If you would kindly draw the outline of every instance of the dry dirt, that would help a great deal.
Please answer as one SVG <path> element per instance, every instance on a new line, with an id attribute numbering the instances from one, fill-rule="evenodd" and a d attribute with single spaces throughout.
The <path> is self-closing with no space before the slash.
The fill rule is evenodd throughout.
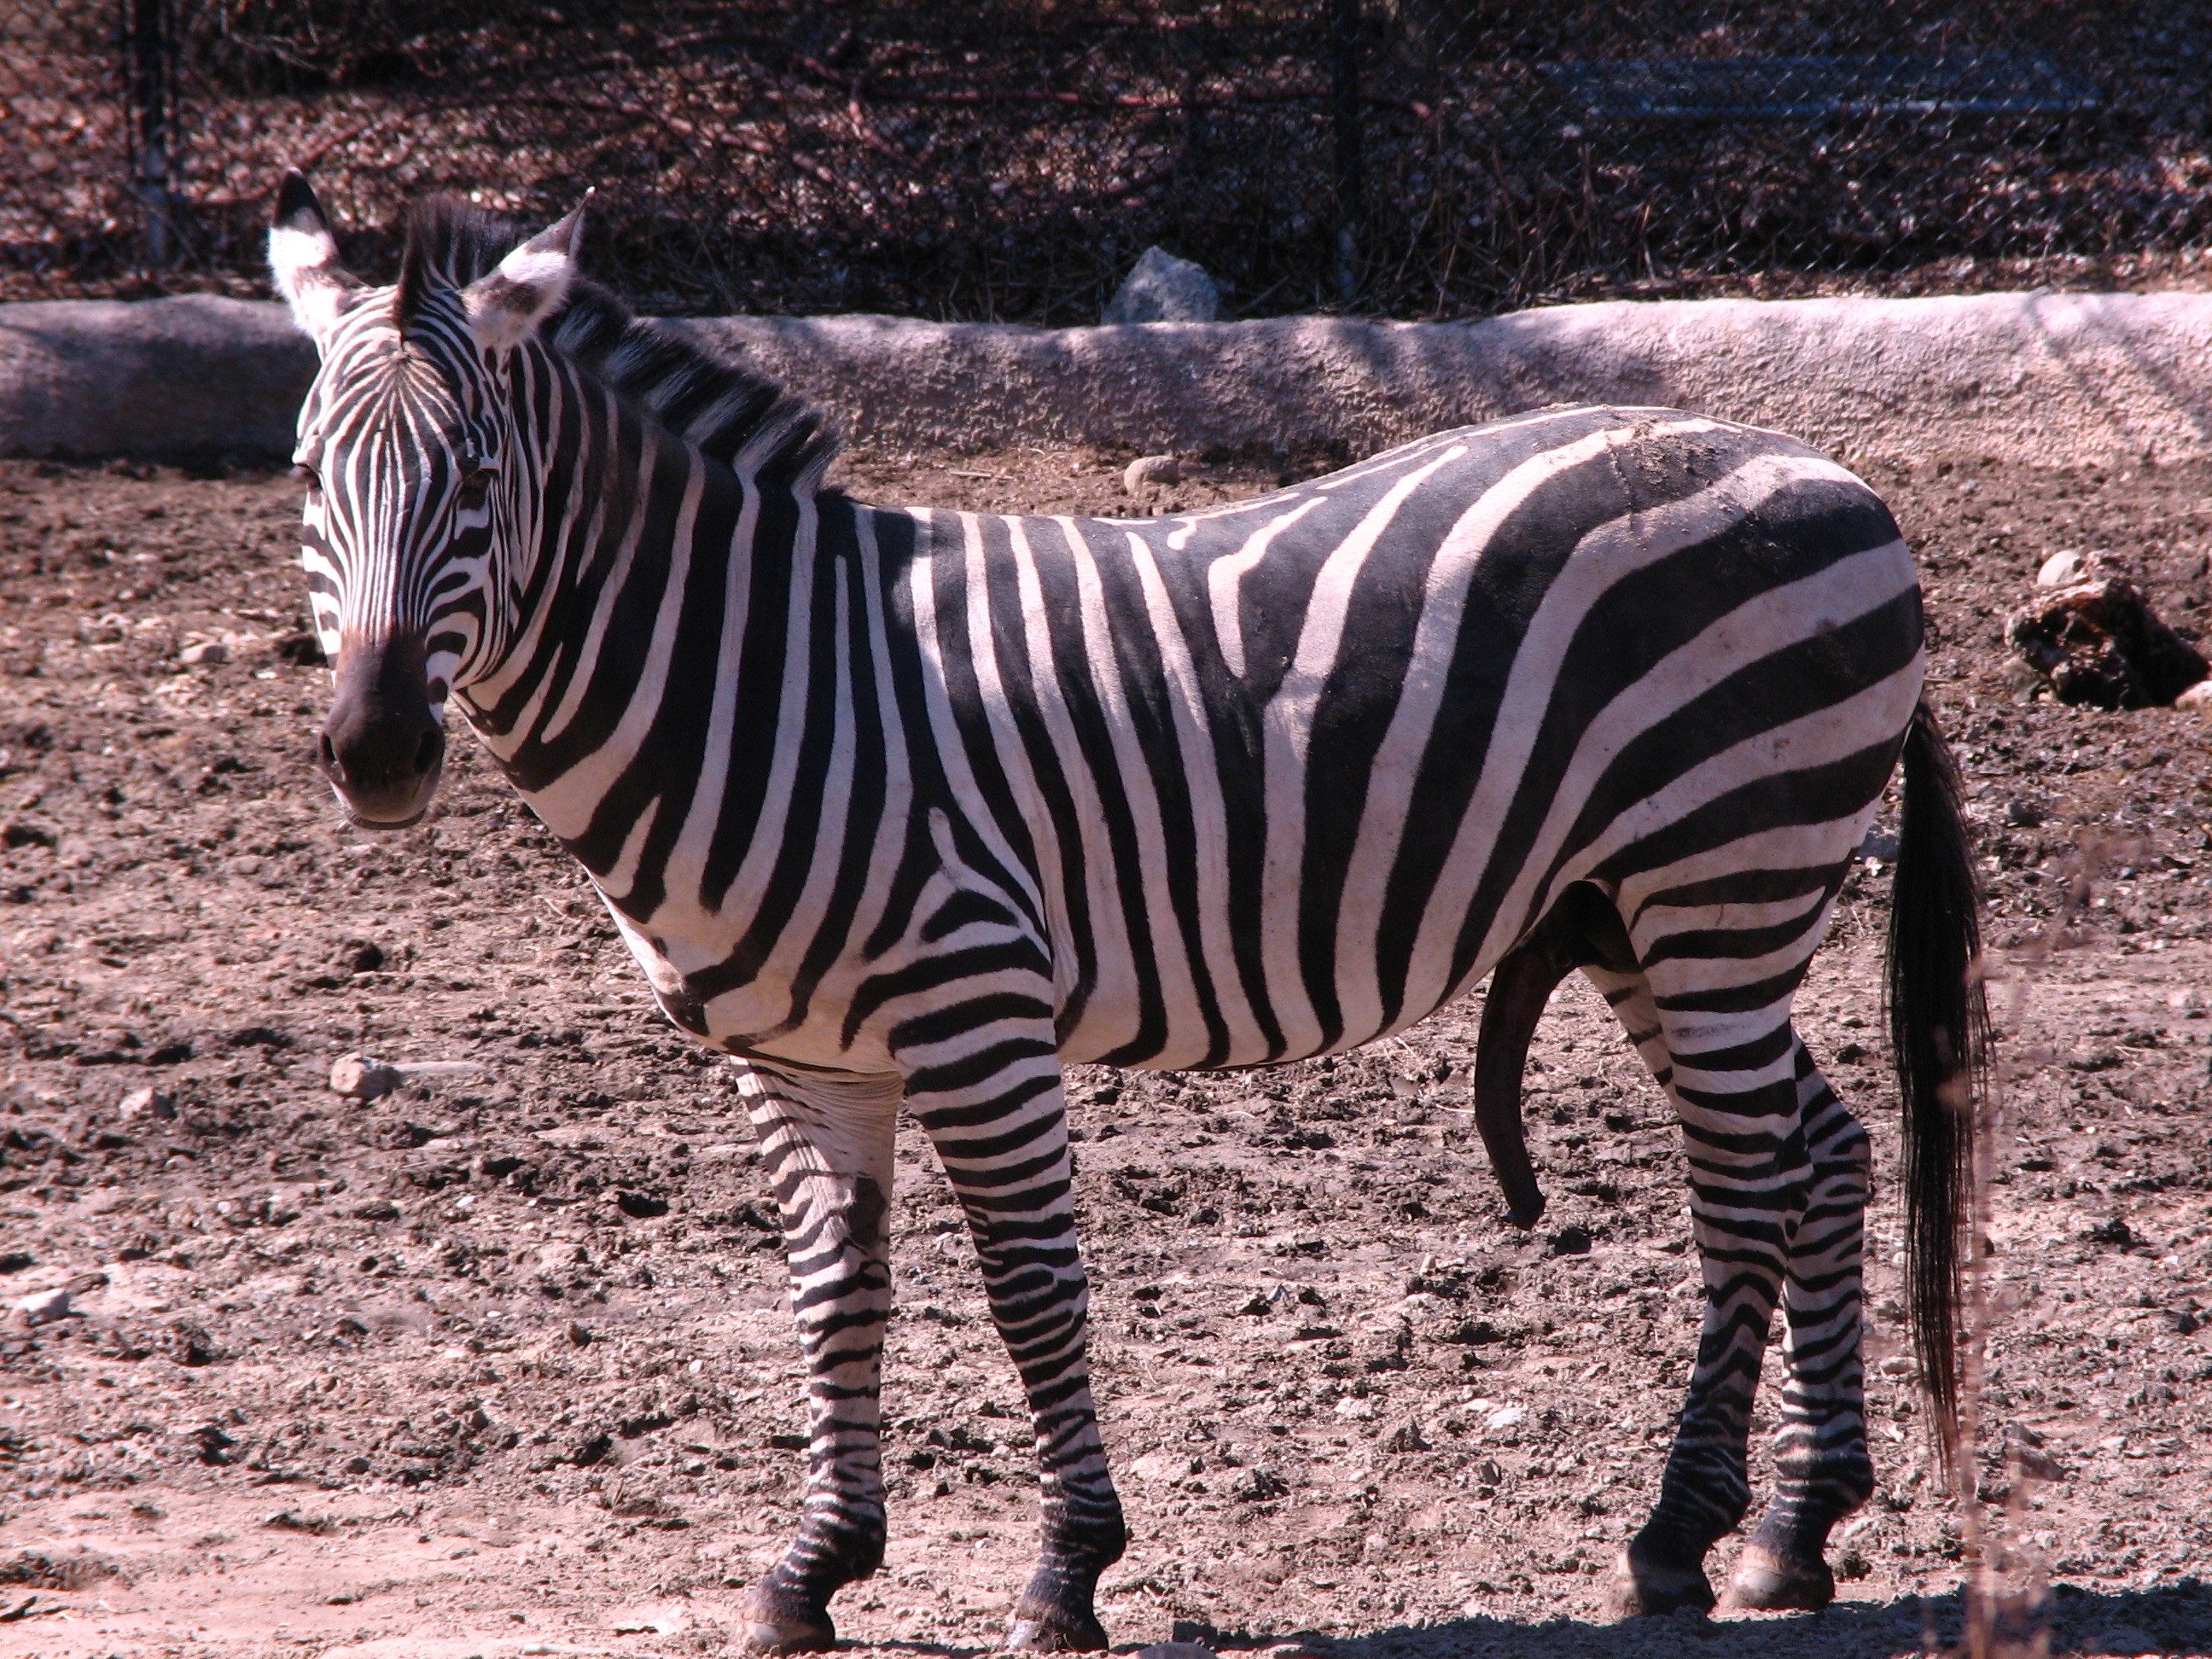
<path id="1" fill-rule="evenodd" d="M 396 837 L 348 830 L 305 763 L 327 677 L 304 663 L 289 480 L 0 465 L 0 1267 L 5 1304 L 67 1290 L 66 1317 L 0 1324 L 0 1653 L 63 1656 L 667 1654 L 719 1650 L 793 1523 L 802 1463 L 799 1374 L 757 1164 L 722 1069 L 665 1026 L 577 872 L 465 746 L 434 821 Z M 1841 1534 L 1842 1601 L 1821 1616 L 1604 1625 L 1601 1571 L 1652 1497 L 1697 1330 L 1682 1171 L 1660 1099 L 1589 994 L 1563 989 L 1531 1063 L 1531 1132 L 1553 1207 L 1534 1237 L 1506 1226 L 1467 1109 L 1472 1007 L 1359 1055 L 1252 1075 L 1074 1077 L 1101 1397 L 1136 1541 L 1103 1594 L 1116 1640 L 1302 1646 L 1317 1655 L 1891 1655 L 1956 1637 L 1966 1516 L 1932 1479 L 1898 1327 L 1893 1126 L 1876 992 L 1887 878 L 1873 865 L 1856 877 L 1802 1006 L 1805 1035 L 1875 1129 L 1884 1183 L 1873 1222 L 1871 1386 L 1881 1494 Z M 1930 467 L 1878 474 L 1926 563 L 1937 634 L 1934 693 L 1960 752 L 1988 860 L 2010 1101 L 1987 1228 L 1996 1256 L 1981 1492 L 2051 1588 L 2046 1627 L 2059 1650 L 2212 1652 L 2212 1165 L 2207 1148 L 2212 830 L 2202 715 L 2110 714 L 2026 699 L 1997 640 L 2039 561 L 2057 548 L 2106 549 L 2187 632 L 2200 620 L 2212 519 L 2199 473 L 2023 474 Z M 1014 1379 L 988 1324 L 945 1182 L 905 1133 L 887 1400 L 893 1532 L 885 1571 L 837 1604 L 851 1639 L 939 1654 L 989 1648 L 1031 1555 L 1034 1494 Z M 951 504 L 1123 509 L 1117 456 L 1026 453 L 848 460 L 860 492 Z M 348 1050 L 443 1067 L 369 1107 L 328 1092 L 332 1059 Z M 1272 484 L 1272 465 L 1221 464 L 1158 506 Z"/>

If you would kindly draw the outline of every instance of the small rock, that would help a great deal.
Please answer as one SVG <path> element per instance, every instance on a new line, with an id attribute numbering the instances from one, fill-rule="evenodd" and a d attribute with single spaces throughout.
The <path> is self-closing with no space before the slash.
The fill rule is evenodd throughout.
<path id="1" fill-rule="evenodd" d="M 2039 588 L 2057 589 L 2073 586 L 2087 579 L 2091 571 L 2091 562 L 2077 550 L 2066 550 L 2052 554 L 2039 568 L 2034 583 Z"/>
<path id="2" fill-rule="evenodd" d="M 1554 1255 L 1587 1255 L 1592 1248 L 1592 1238 L 1587 1229 L 1578 1224 L 1570 1224 L 1559 1230 L 1551 1239 L 1549 1246 L 1550 1253 Z"/>
<path id="3" fill-rule="evenodd" d="M 72 1312 L 72 1298 L 68 1289 L 59 1288 L 35 1293 L 19 1301 L 15 1305 L 25 1324 L 33 1328 L 51 1323 L 68 1316 Z"/>
<path id="4" fill-rule="evenodd" d="M 110 613 L 95 618 L 88 618 L 79 623 L 76 631 L 79 641 L 88 644 L 116 643 L 125 638 L 130 629 L 129 618 L 118 613 Z"/>
<path id="5" fill-rule="evenodd" d="M 229 656 L 229 647 L 221 640 L 202 641 L 185 647 L 178 653 L 179 661 L 188 666 L 217 665 L 228 662 Z"/>
<path id="6" fill-rule="evenodd" d="M 1125 470 L 1122 481 L 1126 493 L 1134 495 L 1142 494 L 1151 488 L 1170 486 L 1181 482 L 1182 475 L 1181 462 L 1173 455 L 1159 454 L 1141 457 L 1131 462 Z"/>
<path id="7" fill-rule="evenodd" d="M 1505 1406 L 1492 1411 L 1486 1419 L 1487 1428 L 1494 1432 L 1515 1427 L 1526 1421 L 1528 1414 L 1525 1407 L 1518 1406 Z"/>
<path id="8" fill-rule="evenodd" d="M 1156 245 L 1146 248 L 1103 313 L 1103 321 L 1109 325 L 1162 322 L 1210 322 L 1218 319 L 1221 307 L 1218 287 L 1200 264 L 1176 257 Z"/>
<path id="9" fill-rule="evenodd" d="M 2208 678 L 2185 690 L 2173 699 L 2176 708 L 2200 708 L 2212 704 L 2212 678 Z"/>
<path id="10" fill-rule="evenodd" d="M 0 1250 L 0 1274 L 8 1274 L 26 1270 L 36 1264 L 36 1258 L 30 1251 L 18 1249 Z"/>
<path id="11" fill-rule="evenodd" d="M 2024 797 L 2014 797 L 2008 800 L 2005 810 L 2006 823 L 2012 827 L 2027 829 L 2040 827 L 2046 820 L 2048 814 L 2041 805 Z"/>
<path id="12" fill-rule="evenodd" d="M 345 1097 L 371 1101 L 394 1091 L 404 1079 L 396 1066 L 350 1052 L 340 1057 L 332 1066 L 329 1085 L 332 1091 Z"/>
<path id="13" fill-rule="evenodd" d="M 1418 1420 L 1410 1419 L 1393 1431 L 1384 1443 L 1386 1451 L 1402 1454 L 1425 1451 L 1431 1449 Z"/>
<path id="14" fill-rule="evenodd" d="M 579 1347 L 587 1346 L 594 1340 L 593 1333 L 580 1322 L 574 1322 L 568 1326 L 567 1334 L 572 1344 Z"/>
<path id="15" fill-rule="evenodd" d="M 118 1114 L 126 1120 L 146 1116 L 161 1120 L 173 1120 L 178 1114 L 174 1095 L 149 1085 L 137 1089 L 125 1095 L 118 1103 Z"/>

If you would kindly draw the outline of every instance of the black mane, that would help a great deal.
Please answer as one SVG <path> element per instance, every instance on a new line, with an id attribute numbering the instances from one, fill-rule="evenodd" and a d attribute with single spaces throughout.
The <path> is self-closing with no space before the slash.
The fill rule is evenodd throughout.
<path id="1" fill-rule="evenodd" d="M 710 457 L 732 466 L 744 454 L 749 469 L 793 480 L 823 471 L 835 453 L 837 442 L 821 411 L 773 382 L 710 352 L 674 326 L 635 315 L 623 301 L 598 283 L 579 279 L 562 307 L 541 329 L 540 338 Z M 431 292 L 461 287 L 490 272 L 525 236 L 511 221 L 463 201 L 440 196 L 410 204 L 405 220 L 405 246 L 395 305 L 399 327 L 405 332 Z"/>

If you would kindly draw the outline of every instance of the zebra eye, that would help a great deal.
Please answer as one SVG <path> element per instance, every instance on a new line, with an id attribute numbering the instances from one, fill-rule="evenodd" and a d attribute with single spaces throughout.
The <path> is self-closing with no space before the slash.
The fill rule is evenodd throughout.
<path id="1" fill-rule="evenodd" d="M 471 467 L 465 475 L 459 489 L 459 503 L 464 509 L 473 510 L 483 503 L 495 474 L 495 468 L 485 465 Z"/>

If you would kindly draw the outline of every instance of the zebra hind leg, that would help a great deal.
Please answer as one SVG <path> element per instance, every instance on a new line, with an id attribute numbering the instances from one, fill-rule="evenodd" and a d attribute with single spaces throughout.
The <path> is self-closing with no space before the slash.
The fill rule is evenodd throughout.
<path id="1" fill-rule="evenodd" d="M 1072 1200 L 1073 1168 L 1055 1038 L 1048 1020 L 993 1022 L 965 1037 L 933 1044 L 929 1063 L 909 1068 L 908 1103 L 929 1136 L 969 1220 L 995 1324 L 1015 1363 L 1031 1411 L 1041 1469 L 1042 1536 L 1039 1563 L 1013 1613 L 1007 1646 L 1042 1651 L 1093 1651 L 1109 1645 L 1094 1607 L 1097 1578 L 1124 1553 L 1127 1532 L 1109 1473 L 1087 1370 L 1087 1282 L 1078 1244 Z"/>
<path id="2" fill-rule="evenodd" d="M 876 1571 L 883 1559 L 886 1524 L 880 1464 L 880 1359 L 892 1291 L 888 1259 L 888 1206 L 892 1188 L 897 1079 L 796 1080 L 759 1066 L 747 1066 L 740 1078 L 753 1127 L 781 1209 L 794 1310 L 810 1377 L 810 1475 L 798 1534 L 782 1560 L 753 1589 L 747 1603 L 747 1647 L 759 1653 L 792 1653 L 827 1650 L 837 1642 L 828 1602 L 837 1589 Z"/>
<path id="3" fill-rule="evenodd" d="M 1725 980 L 1728 963 L 1668 958 L 1633 974 L 1597 967 L 1587 969 L 1677 1109 L 1691 1170 L 1693 1231 L 1703 1265 L 1706 1304 L 1698 1358 L 1656 1506 L 1615 1566 L 1612 1601 L 1623 1616 L 1711 1608 L 1717 1600 L 1703 1565 L 1712 1544 L 1735 1527 L 1747 1506 L 1747 1440 L 1759 1369 L 1784 1282 L 1790 1234 L 1804 1204 L 1809 1170 L 1800 1127 L 1788 1009 L 1796 975 L 1757 988 L 1773 998 L 1750 1010 Z"/>
<path id="4" fill-rule="evenodd" d="M 1784 1294 L 1784 1351 L 1786 1368 L 1781 1425 L 1775 1442 L 1778 1489 L 1759 1528 L 1738 1560 L 1727 1598 L 1731 1605 L 1753 1610 L 1817 1609 L 1832 1599 L 1835 1581 L 1823 1555 L 1831 1528 L 1869 1498 L 1875 1484 L 1865 1432 L 1861 1341 L 1863 1219 L 1868 1194 L 1868 1140 L 1864 1130 L 1821 1075 L 1801 1041 L 1796 1048 L 1797 1085 L 1813 1174 L 1805 1208 L 1790 1238 Z"/>

